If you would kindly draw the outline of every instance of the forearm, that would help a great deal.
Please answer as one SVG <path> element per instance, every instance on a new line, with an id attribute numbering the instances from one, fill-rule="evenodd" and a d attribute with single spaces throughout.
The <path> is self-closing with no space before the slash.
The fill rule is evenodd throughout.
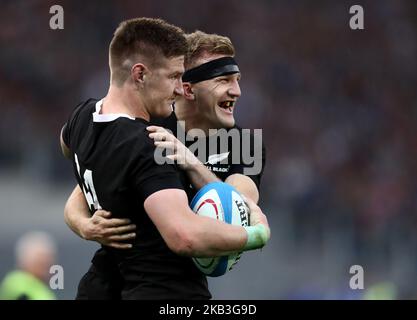
<path id="1" fill-rule="evenodd" d="M 190 246 L 189 250 L 185 255 L 196 257 L 209 257 L 227 255 L 233 252 L 238 252 L 243 250 L 247 242 L 247 233 L 243 227 L 220 222 L 211 218 L 200 216 L 195 216 L 190 223 L 188 235 Z"/>
<path id="2" fill-rule="evenodd" d="M 205 165 L 200 162 L 199 162 L 186 170 L 188 176 L 193 187 L 197 189 L 198 190 L 202 188 L 205 185 L 212 182 L 220 181 L 220 179 L 208 169 Z"/>
<path id="3" fill-rule="evenodd" d="M 174 252 L 181 255 L 190 256 L 207 257 L 227 255 L 233 252 L 238 252 L 260 248 L 265 244 L 269 237 L 269 232 L 266 221 L 258 221 L 266 226 L 259 228 L 244 227 L 233 225 L 207 217 L 197 215 L 189 208 L 187 196 L 183 190 L 175 189 L 164 189 L 153 194 L 146 199 L 144 203 L 144 208 L 162 236 L 169 248 Z M 263 241 L 254 244 L 251 239 L 259 238 Z M 258 237 L 259 233 L 264 231 L 264 236 Z"/>
<path id="4" fill-rule="evenodd" d="M 83 194 L 81 190 L 78 185 L 74 189 L 67 202 L 64 209 L 64 218 L 66 223 L 72 231 L 82 238 L 85 238 L 85 235 L 83 233 L 83 227 L 86 223 L 90 217 L 87 203 Z"/>
<path id="5" fill-rule="evenodd" d="M 266 244 L 269 239 L 270 235 L 269 229 L 266 225 L 261 223 L 254 226 L 243 227 L 224 223 L 211 218 L 199 216 L 195 216 L 197 221 L 193 222 L 193 225 L 189 227 L 188 238 L 189 247 L 183 255 L 195 257 L 208 257 L 228 255 L 232 253 L 257 249 L 261 248 Z"/>
<path id="6" fill-rule="evenodd" d="M 258 203 L 259 199 L 259 193 L 256 185 L 251 178 L 247 177 L 242 174 L 233 174 L 226 179 L 225 182 L 231 185 L 236 188 L 236 190 L 256 203 Z"/>
<path id="7" fill-rule="evenodd" d="M 193 241 L 190 256 L 216 256 L 227 255 L 232 252 L 251 250 L 263 247 L 271 236 L 266 218 L 262 213 L 261 217 L 264 216 L 264 220 L 254 221 L 257 226 L 242 227 L 219 222 L 213 219 L 201 216 L 194 216 L 197 221 L 192 224 L 194 225 L 189 227 L 191 231 Z M 258 190 L 252 179 L 241 174 L 235 174 L 226 179 L 226 182 L 234 186 L 237 190 L 248 198 L 247 201 L 251 212 L 257 210 L 261 213 L 260 209 L 254 203 L 258 202 L 259 196 Z"/>

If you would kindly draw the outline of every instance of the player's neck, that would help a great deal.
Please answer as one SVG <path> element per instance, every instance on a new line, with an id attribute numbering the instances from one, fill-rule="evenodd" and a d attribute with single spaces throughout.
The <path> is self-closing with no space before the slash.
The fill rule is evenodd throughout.
<path id="1" fill-rule="evenodd" d="M 199 112 L 195 105 L 191 102 L 189 102 L 181 98 L 176 104 L 175 111 L 176 116 L 179 121 L 185 121 L 185 132 L 194 129 L 200 129 L 196 133 L 203 131 L 200 136 L 209 136 L 209 126 Z"/>
<path id="2" fill-rule="evenodd" d="M 106 114 L 112 114 L 116 113 L 129 115 L 130 117 L 141 118 L 149 121 L 150 117 L 142 102 L 139 97 L 128 85 L 124 85 L 120 87 L 115 85 L 110 85 L 108 92 L 106 96 L 103 100 L 103 104 L 102 106 L 101 113 Z"/>

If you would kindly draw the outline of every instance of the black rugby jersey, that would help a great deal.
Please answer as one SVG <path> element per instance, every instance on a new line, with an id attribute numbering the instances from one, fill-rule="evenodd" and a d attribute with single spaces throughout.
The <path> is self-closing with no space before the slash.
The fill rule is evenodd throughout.
<path id="1" fill-rule="evenodd" d="M 174 111 L 170 116 L 164 119 L 151 119 L 154 124 L 168 129 L 198 156 L 199 160 L 203 162 L 205 166 L 217 176 L 220 180 L 225 181 L 230 175 L 237 174 L 244 174 L 253 180 L 259 191 L 261 179 L 265 168 L 266 155 L 265 146 L 262 140 L 255 136 L 253 130 L 246 131 L 237 125 L 230 129 L 222 129 L 230 135 L 225 139 L 220 139 L 221 129 L 217 134 L 203 138 L 198 143 L 197 138 L 193 139 L 187 138 L 183 128 L 177 124 L 178 120 Z M 186 189 L 190 202 L 197 191 L 190 183 Z M 204 154 L 198 154 L 198 145 L 201 142 L 201 146 L 205 146 L 205 150 Z M 231 130 L 235 130 L 232 135 Z"/>
<path id="2" fill-rule="evenodd" d="M 104 209 L 112 212 L 113 217 L 129 218 L 137 227 L 133 248 L 128 250 L 119 250 L 103 246 L 103 250 L 99 250 L 94 259 L 96 264 L 113 262 L 117 264 L 124 283 L 122 298 L 149 299 L 210 298 L 205 276 L 198 271 L 190 258 L 176 255 L 168 247 L 145 211 L 143 205 L 145 199 L 153 193 L 163 189 L 174 188 L 184 189 L 177 169 L 171 164 L 158 165 L 154 160 L 154 141 L 148 137 L 146 127 L 150 124 L 143 119 L 117 114 L 100 114 L 102 100 L 90 99 L 75 109 L 63 130 L 63 139 L 71 151 L 74 170 L 78 183 L 83 191 L 92 213 L 98 209 Z M 165 217 L 169 219 L 171 213 L 167 212 Z"/>

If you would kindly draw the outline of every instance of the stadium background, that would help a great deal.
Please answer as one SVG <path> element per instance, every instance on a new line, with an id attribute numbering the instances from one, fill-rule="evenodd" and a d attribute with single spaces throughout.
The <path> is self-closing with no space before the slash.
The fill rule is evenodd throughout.
<path id="1" fill-rule="evenodd" d="M 53 235 L 59 248 L 58 263 L 65 268 L 65 289 L 56 292 L 60 299 L 73 299 L 79 278 L 88 267 L 90 258 L 97 245 L 78 239 L 63 223 L 63 205 L 75 182 L 70 163 L 61 156 L 58 141 L 59 132 L 73 107 L 84 98 L 105 96 L 108 79 L 107 48 L 114 29 L 120 20 L 138 16 L 161 17 L 184 28 L 188 32 L 198 30 L 230 36 L 235 45 L 243 77 L 241 83 L 243 94 L 237 106 L 236 117 L 242 128 L 262 128 L 267 149 L 267 163 L 261 189 L 261 206 L 268 215 L 273 234 L 270 244 L 261 252 L 245 253 L 236 269 L 222 278 L 209 281 L 214 297 L 220 299 L 277 299 L 310 298 L 362 299 L 375 285 L 382 284 L 383 296 L 395 298 L 417 298 L 417 165 L 417 125 L 416 62 L 417 1 L 251 1 L 247 0 L 175 1 L 2 1 L 0 13 L 0 278 L 14 266 L 13 245 L 21 234 L 29 230 L 44 230 Z M 349 6 L 361 4 L 365 12 L 365 31 L 349 29 Z M 65 15 L 65 30 L 49 29 L 49 7 L 54 4 L 63 5 Z M 365 290 L 351 290 L 349 268 L 354 264 L 362 265 L 365 273 Z"/>

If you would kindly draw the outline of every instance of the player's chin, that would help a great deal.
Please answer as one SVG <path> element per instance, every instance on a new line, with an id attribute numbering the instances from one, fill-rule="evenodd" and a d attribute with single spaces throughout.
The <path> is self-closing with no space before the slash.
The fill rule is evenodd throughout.
<path id="1" fill-rule="evenodd" d="M 235 121 L 234 117 L 228 117 L 225 119 L 220 119 L 221 127 L 227 129 L 231 128 L 235 126 Z"/>
<path id="2" fill-rule="evenodd" d="M 217 122 L 219 126 L 219 128 L 227 128 L 225 129 L 231 128 L 235 125 L 235 121 L 233 113 L 225 113 L 223 110 L 219 109 L 221 110 L 217 110 L 216 114 Z"/>

